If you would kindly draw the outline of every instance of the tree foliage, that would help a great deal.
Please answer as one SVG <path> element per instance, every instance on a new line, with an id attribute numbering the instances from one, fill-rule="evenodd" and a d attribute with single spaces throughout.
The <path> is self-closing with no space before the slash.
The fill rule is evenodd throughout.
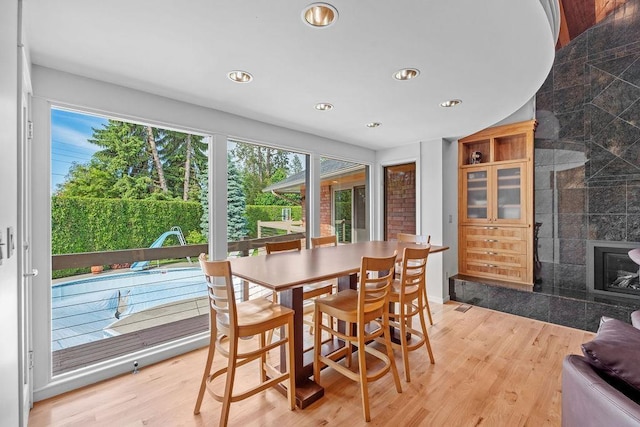
<path id="1" fill-rule="evenodd" d="M 242 187 L 241 178 L 230 153 L 227 158 L 228 169 L 227 186 L 227 237 L 229 241 L 234 241 L 242 239 L 247 234 L 245 210 L 246 210 L 245 195 Z"/>
<path id="2" fill-rule="evenodd" d="M 71 197 L 81 197 L 170 200 L 174 199 L 191 200 L 199 200 L 200 186 L 197 178 L 198 172 L 206 168 L 206 144 L 201 137 L 179 132 L 113 120 L 109 120 L 101 129 L 94 129 L 90 142 L 100 147 L 87 164 L 73 164 L 64 183 L 58 187 L 57 195 Z"/>
<path id="3" fill-rule="evenodd" d="M 291 156 L 289 152 L 269 147 L 245 143 L 237 142 L 231 152 L 233 156 L 238 162 L 247 204 L 286 206 L 300 204 L 301 199 L 299 194 L 276 195 L 262 192 L 265 188 L 288 177 L 292 174 L 302 170 L 302 165 L 298 156 Z"/>
<path id="4" fill-rule="evenodd" d="M 51 200 L 52 213 L 51 218 L 51 250 L 53 255 L 60 254 L 107 251 L 148 247 L 163 233 L 170 230 L 174 226 L 179 226 L 187 236 L 199 230 L 199 219 L 201 215 L 201 206 L 194 202 L 114 199 L 79 197 L 65 197 L 53 196 Z M 164 245 L 177 245 L 181 243 L 175 236 L 170 236 Z M 66 274 L 60 272 L 54 274 Z"/>
<path id="5" fill-rule="evenodd" d="M 289 170 L 289 162 L 288 153 L 284 151 L 269 147 L 245 143 L 237 142 L 232 152 L 232 156 L 238 160 L 244 190 L 247 204 L 255 204 L 257 197 L 262 194 L 262 190 L 271 183 L 274 176 L 280 170 L 284 171 L 285 178 Z"/>

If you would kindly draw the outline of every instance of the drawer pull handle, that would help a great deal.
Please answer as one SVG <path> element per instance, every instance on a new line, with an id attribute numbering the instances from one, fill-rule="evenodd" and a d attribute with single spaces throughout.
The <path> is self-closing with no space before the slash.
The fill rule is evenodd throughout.
<path id="1" fill-rule="evenodd" d="M 494 239 L 486 239 L 483 241 L 488 242 L 498 242 L 498 240 Z"/>
<path id="2" fill-rule="evenodd" d="M 499 267 L 497 265 L 489 264 L 485 264 L 486 267 L 495 268 Z"/>
<path id="3" fill-rule="evenodd" d="M 500 254 L 496 252 L 492 252 L 488 251 L 489 252 L 485 252 L 485 254 L 492 255 L 498 255 Z"/>
<path id="4" fill-rule="evenodd" d="M 497 227 L 484 227 L 484 229 L 489 230 L 496 230 L 499 228 Z"/>

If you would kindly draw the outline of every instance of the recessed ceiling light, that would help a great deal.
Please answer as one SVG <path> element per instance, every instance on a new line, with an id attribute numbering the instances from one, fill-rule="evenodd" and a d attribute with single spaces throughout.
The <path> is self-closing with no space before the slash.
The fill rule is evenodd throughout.
<path id="1" fill-rule="evenodd" d="M 420 72 L 418 69 L 410 68 L 406 68 L 400 70 L 395 73 L 393 77 L 397 80 L 409 80 L 414 78 L 418 76 Z"/>
<path id="2" fill-rule="evenodd" d="M 441 107 L 447 107 L 445 108 L 457 106 L 463 102 L 459 99 L 451 99 L 453 100 L 448 100 L 441 103 L 440 104 Z"/>
<path id="3" fill-rule="evenodd" d="M 235 70 L 230 72 L 229 72 L 227 76 L 231 80 L 238 83 L 246 83 L 250 82 L 253 78 L 251 74 L 247 72 L 239 70 Z"/>
<path id="4" fill-rule="evenodd" d="M 315 107 L 316 109 L 322 111 L 327 111 L 333 109 L 333 105 L 329 103 L 319 103 L 315 105 Z"/>
<path id="5" fill-rule="evenodd" d="M 302 15 L 304 22 L 313 27 L 320 28 L 324 28 L 329 26 L 335 22 L 338 16 L 338 12 L 332 5 L 324 3 L 314 3 L 304 8 Z"/>
<path id="6" fill-rule="evenodd" d="M 370 122 L 372 123 L 367 123 L 366 126 L 370 128 L 375 128 L 380 126 L 382 124 L 378 122 Z"/>

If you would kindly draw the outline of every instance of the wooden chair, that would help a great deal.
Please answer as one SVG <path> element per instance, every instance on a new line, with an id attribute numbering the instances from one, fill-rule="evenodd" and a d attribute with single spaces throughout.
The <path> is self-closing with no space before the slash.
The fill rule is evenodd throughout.
<path id="1" fill-rule="evenodd" d="M 419 235 L 404 233 L 397 233 L 397 241 L 403 243 L 415 243 L 423 245 L 430 244 L 430 235 Z M 428 316 L 430 325 L 433 325 L 433 321 L 428 299 L 426 288 L 426 284 L 424 290 L 424 301 Z M 400 267 L 401 266 L 397 265 L 396 272 L 398 277 L 400 274 Z"/>
<path id="2" fill-rule="evenodd" d="M 320 247 L 333 246 L 337 246 L 337 236 L 335 235 L 330 235 L 326 236 L 316 237 L 311 238 L 311 245 L 312 249 Z"/>
<path id="3" fill-rule="evenodd" d="M 311 245 L 312 249 L 324 247 L 333 247 L 337 246 L 337 235 L 329 235 L 325 236 L 315 237 L 311 238 Z M 332 280 L 330 283 L 332 287 L 332 292 L 335 292 L 337 289 L 337 280 Z M 315 314 L 312 318 L 312 321 L 310 325 L 310 329 L 311 333 L 313 333 Z M 329 322 L 333 322 L 333 318 L 329 318 Z M 313 305 L 311 308 L 313 309 Z"/>
<path id="4" fill-rule="evenodd" d="M 404 233 L 397 233 L 397 241 L 402 242 L 406 242 L 424 244 L 429 244 L 430 242 L 430 235 L 419 235 Z"/>
<path id="5" fill-rule="evenodd" d="M 315 301 L 315 310 L 316 328 L 314 352 L 314 381 L 320 384 L 320 371 L 323 366 L 328 366 L 360 384 L 364 417 L 366 421 L 370 421 L 370 412 L 368 383 L 381 378 L 391 370 L 397 392 L 402 392 L 389 334 L 389 293 L 393 279 L 396 254 L 387 258 L 363 257 L 360 272 L 359 290 L 348 289 Z M 344 363 L 322 355 L 320 335 L 324 331 L 346 342 Z M 346 323 L 346 332 L 339 331 L 320 322 L 323 312 Z M 358 360 L 358 373 L 350 370 L 352 345 L 357 346 Z M 376 369 L 369 372 L 366 359 L 366 353 L 376 357 L 382 362 L 382 366 L 376 365 Z M 366 344 L 373 340 L 383 343 L 386 349 L 386 353 Z M 373 330 L 373 325 L 378 327 Z"/>
<path id="6" fill-rule="evenodd" d="M 281 306 L 263 298 L 236 303 L 231 270 L 229 261 L 207 261 L 205 253 L 199 256 L 200 265 L 207 281 L 210 306 L 210 340 L 208 353 L 200 388 L 194 410 L 195 415 L 199 414 L 205 390 L 209 392 L 215 400 L 222 402 L 222 407 L 219 426 L 226 426 L 229 418 L 230 404 L 245 399 L 281 382 L 287 382 L 287 394 L 290 410 L 295 409 L 295 385 L 293 331 L 293 310 Z M 260 384 L 239 393 L 232 393 L 237 368 L 257 359 L 260 359 Z M 267 364 L 267 352 L 283 345 L 286 346 L 287 371 L 283 373 Z M 248 338 L 259 335 L 258 349 L 241 352 L 239 348 L 239 340 Z M 273 343 L 266 343 L 265 333 L 280 326 L 285 330 L 284 337 Z M 211 372 L 215 350 L 229 359 L 226 367 Z M 211 386 L 212 380 L 226 373 L 226 382 L 223 396 L 215 392 Z"/>
<path id="7" fill-rule="evenodd" d="M 319 283 L 309 284 L 303 286 L 303 300 L 307 301 L 323 295 L 327 295 L 333 293 L 333 284 L 326 282 Z M 276 242 L 266 242 L 265 245 L 266 251 L 268 255 L 281 252 L 296 251 L 301 251 L 301 242 L 300 238 L 295 240 L 292 240 Z M 305 304 L 303 313 L 306 315 L 312 313 L 314 308 L 313 304 Z M 312 321 L 304 320 L 302 321 L 311 328 L 309 333 L 313 334 L 314 323 L 312 318 Z M 276 296 L 274 292 L 274 303 Z"/>
<path id="8" fill-rule="evenodd" d="M 390 325 L 399 329 L 399 336 L 400 344 L 393 345 L 401 347 L 406 381 L 410 383 L 410 373 L 408 353 L 425 345 L 432 365 L 434 360 L 424 316 L 424 293 L 423 289 L 426 285 L 426 271 L 427 261 L 430 249 L 430 244 L 422 248 L 414 248 L 408 247 L 404 248 L 402 261 L 400 280 L 394 280 L 389 296 L 389 301 L 398 305 L 398 313 L 390 313 Z M 413 320 L 416 314 L 419 318 L 420 330 L 413 328 Z"/>
<path id="9" fill-rule="evenodd" d="M 276 252 L 297 251 L 301 250 L 301 239 L 294 239 L 296 240 L 291 240 L 275 242 L 266 242 L 265 247 L 267 254 L 278 253 Z"/>

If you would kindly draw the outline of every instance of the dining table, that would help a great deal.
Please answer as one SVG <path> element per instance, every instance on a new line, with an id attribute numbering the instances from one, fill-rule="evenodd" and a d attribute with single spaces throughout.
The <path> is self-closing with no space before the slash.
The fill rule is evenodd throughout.
<path id="1" fill-rule="evenodd" d="M 337 279 L 338 291 L 357 288 L 357 274 L 360 269 L 362 257 L 389 257 L 396 251 L 400 252 L 405 243 L 400 244 L 396 241 L 365 241 L 355 243 L 258 256 L 243 257 L 230 259 L 233 276 L 261 286 L 278 293 L 280 304 L 294 310 L 294 366 L 296 381 L 296 405 L 302 409 L 324 396 L 324 389 L 310 378 L 313 373 L 313 351 L 304 349 L 303 326 L 303 285 Z M 342 344 L 336 340 L 323 345 L 323 352 L 330 353 L 337 350 Z M 447 246 L 431 245 L 430 253 L 436 253 L 448 250 Z M 281 355 L 281 367 L 285 362 L 284 351 Z"/>

